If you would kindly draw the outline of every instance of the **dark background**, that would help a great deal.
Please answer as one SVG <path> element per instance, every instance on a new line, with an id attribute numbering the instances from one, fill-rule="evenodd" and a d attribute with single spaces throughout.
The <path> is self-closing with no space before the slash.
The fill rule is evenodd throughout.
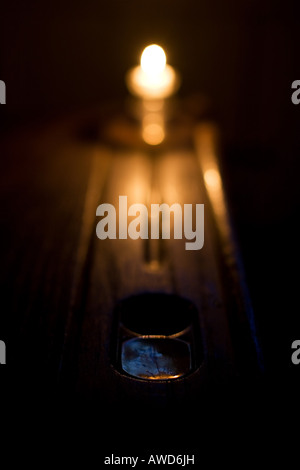
<path id="1" fill-rule="evenodd" d="M 291 107 L 289 98 L 291 82 L 297 78 L 297 46 L 299 24 L 297 2 L 285 1 L 232 0 L 225 2 L 218 0 L 213 2 L 181 1 L 104 1 L 40 2 L 31 0 L 25 3 L 18 1 L 2 2 L 1 10 L 0 51 L 1 77 L 8 84 L 6 114 L 12 119 L 24 120 L 86 107 L 105 100 L 122 99 L 127 93 L 123 76 L 130 66 L 135 65 L 145 44 L 157 42 L 167 49 L 169 62 L 180 69 L 183 79 L 181 94 L 200 92 L 210 97 L 227 140 L 245 145 L 248 141 L 274 145 L 278 139 L 287 141 L 296 140 L 297 109 Z"/>
<path id="2" fill-rule="evenodd" d="M 222 159 L 230 203 L 243 258 L 265 360 L 266 375 L 270 380 L 269 390 L 271 394 L 283 389 L 288 395 L 299 392 L 298 383 L 299 369 L 291 363 L 291 342 L 300 337 L 298 289 L 299 269 L 298 252 L 299 166 L 300 135 L 299 130 L 300 108 L 291 103 L 291 83 L 300 77 L 298 56 L 300 23 L 298 2 L 274 0 L 184 1 L 165 0 L 139 1 L 133 0 L 46 2 L 30 0 L 26 2 L 1 2 L 0 23 L 0 78 L 6 82 L 8 103 L 0 109 L 1 134 L 38 122 L 112 102 L 121 102 L 128 96 L 123 78 L 128 68 L 136 64 L 143 47 L 149 43 L 159 43 L 166 49 L 169 63 L 181 70 L 182 82 L 179 98 L 199 92 L 208 98 L 222 134 Z"/>

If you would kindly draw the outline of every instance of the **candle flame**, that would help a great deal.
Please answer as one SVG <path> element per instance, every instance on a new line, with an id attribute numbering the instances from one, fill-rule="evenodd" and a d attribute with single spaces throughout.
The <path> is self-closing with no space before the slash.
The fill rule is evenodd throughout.
<path id="1" fill-rule="evenodd" d="M 167 64 L 167 60 L 166 55 L 162 47 L 156 44 L 151 44 L 144 49 L 141 55 L 140 65 L 129 70 L 126 76 L 127 85 L 131 93 L 144 99 L 150 101 L 156 100 L 158 102 L 170 96 L 177 91 L 180 83 L 179 76 L 175 69 L 171 66 Z"/>
<path id="2" fill-rule="evenodd" d="M 166 66 L 166 55 L 162 47 L 155 44 L 153 44 L 146 47 L 143 52 L 141 56 L 141 67 L 145 74 L 152 77 L 158 77 L 164 70 Z"/>

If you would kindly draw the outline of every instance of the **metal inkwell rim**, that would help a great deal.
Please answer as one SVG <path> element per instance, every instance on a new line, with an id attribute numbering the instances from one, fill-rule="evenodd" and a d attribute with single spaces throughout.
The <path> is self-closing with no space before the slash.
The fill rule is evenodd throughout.
<path id="1" fill-rule="evenodd" d="M 119 303 L 117 310 L 117 324 L 116 367 L 120 373 L 133 378 L 142 380 L 161 381 L 179 379 L 196 370 L 199 363 L 196 352 L 195 339 L 197 332 L 197 311 L 194 305 L 188 300 L 174 294 L 146 293 L 130 297 Z"/>

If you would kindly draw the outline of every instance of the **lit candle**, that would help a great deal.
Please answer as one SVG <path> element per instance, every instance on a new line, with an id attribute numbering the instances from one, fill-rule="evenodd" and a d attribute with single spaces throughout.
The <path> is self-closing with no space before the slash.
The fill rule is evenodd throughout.
<path id="1" fill-rule="evenodd" d="M 155 99 L 155 100 L 164 99 L 172 95 L 179 88 L 179 76 L 173 67 L 167 64 L 166 55 L 163 49 L 159 45 L 153 44 L 145 48 L 141 56 L 140 65 L 129 70 L 126 79 L 127 85 L 131 93 L 144 99 L 150 100 Z"/>
<path id="2" fill-rule="evenodd" d="M 164 99 L 169 97 L 177 91 L 180 82 L 179 75 L 174 68 L 167 64 L 166 54 L 161 46 L 153 44 L 145 48 L 141 56 L 140 65 L 130 69 L 126 76 L 126 82 L 130 92 L 143 100 L 142 136 L 144 141 L 150 145 L 158 145 L 165 139 L 164 114 Z"/>

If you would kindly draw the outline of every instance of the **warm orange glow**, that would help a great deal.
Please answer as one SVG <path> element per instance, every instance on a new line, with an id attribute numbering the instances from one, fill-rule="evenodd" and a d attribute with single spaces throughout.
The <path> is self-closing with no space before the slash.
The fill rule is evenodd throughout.
<path id="1" fill-rule="evenodd" d="M 118 169 L 116 176 L 122 183 L 120 190 L 122 194 L 126 194 L 128 198 L 128 206 L 137 203 L 146 203 L 149 189 L 151 170 L 151 166 L 147 158 L 142 154 L 138 152 L 134 153 L 131 152 L 130 158 L 126 153 L 126 164 L 122 154 L 120 157 L 116 166 Z"/>
<path id="2" fill-rule="evenodd" d="M 134 175 L 130 182 L 130 197 L 134 203 L 137 201 L 142 201 L 146 198 L 145 197 L 147 190 L 145 186 L 146 184 L 145 179 L 141 179 L 141 175 Z"/>
<path id="3" fill-rule="evenodd" d="M 126 81 L 129 91 L 143 100 L 143 111 L 144 115 L 142 125 L 142 139 L 149 145 L 155 146 L 161 144 L 165 138 L 164 115 L 164 99 L 172 95 L 179 88 L 179 76 L 175 69 L 166 63 L 166 55 L 162 47 L 156 44 L 151 44 L 144 49 L 141 55 L 140 65 L 129 70 L 126 76 Z"/>
<path id="4" fill-rule="evenodd" d="M 221 180 L 220 175 L 217 169 L 214 168 L 210 168 L 206 170 L 204 174 L 204 178 L 206 186 L 212 190 L 220 190 L 221 188 Z"/>
<path id="5" fill-rule="evenodd" d="M 162 115 L 159 113 L 147 113 L 143 119 L 143 128 L 142 135 L 145 142 L 150 145 L 159 145 L 164 139 L 165 135 Z"/>
<path id="6" fill-rule="evenodd" d="M 159 45 L 153 44 L 146 47 L 141 56 L 141 65 L 130 70 L 126 78 L 128 89 L 134 94 L 145 99 L 163 99 L 169 96 L 175 92 L 179 85 L 179 80 L 178 75 L 172 67 L 166 64 L 166 55 L 163 49 Z"/>
<path id="7" fill-rule="evenodd" d="M 162 113 L 164 109 L 164 100 L 160 99 L 161 100 L 143 100 L 143 107 L 145 111 L 145 112 L 158 113 Z"/>
<path id="8" fill-rule="evenodd" d="M 161 126 L 163 126 L 163 118 L 162 113 L 155 113 L 149 112 L 144 115 L 143 122 L 143 126 L 146 126 L 151 124 L 155 124 Z"/>
<path id="9" fill-rule="evenodd" d="M 156 124 L 149 124 L 143 128 L 143 138 L 146 143 L 150 145 L 159 145 L 164 140 L 165 134 L 163 129 L 160 125 Z"/>
<path id="10" fill-rule="evenodd" d="M 227 215 L 227 205 L 222 182 L 217 155 L 217 132 L 215 126 L 208 124 L 200 124 L 195 131 L 195 139 L 196 147 L 199 163 L 203 173 L 204 181 L 208 196 L 211 202 L 213 210 L 216 216 L 216 220 L 220 231 L 223 235 L 227 237 L 230 229 L 229 222 Z"/>

